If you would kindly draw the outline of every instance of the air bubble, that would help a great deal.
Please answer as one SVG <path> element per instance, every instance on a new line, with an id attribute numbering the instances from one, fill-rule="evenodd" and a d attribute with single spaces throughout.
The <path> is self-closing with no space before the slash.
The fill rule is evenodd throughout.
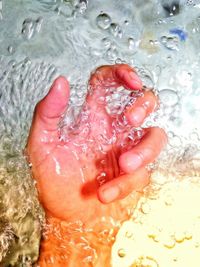
<path id="1" fill-rule="evenodd" d="M 128 46 L 130 50 L 134 50 L 135 49 L 137 45 L 135 39 L 133 38 L 129 38 L 128 41 Z"/>
<path id="2" fill-rule="evenodd" d="M 174 136 L 171 140 L 170 138 L 169 144 L 173 147 L 177 147 L 177 148 L 181 146 L 182 145 L 181 138 L 178 136 Z"/>
<path id="3" fill-rule="evenodd" d="M 106 182 L 106 178 L 107 176 L 105 172 L 103 172 L 99 174 L 96 179 L 100 187 L 102 185 Z"/>
<path id="4" fill-rule="evenodd" d="M 9 47 L 8 45 L 8 49 L 7 47 L 9 54 L 13 54 L 15 51 L 14 47 L 10 45 Z"/>
<path id="5" fill-rule="evenodd" d="M 161 102 L 164 106 L 170 107 L 174 106 L 179 102 L 179 98 L 176 91 L 175 91 L 171 89 L 164 89 L 159 92 L 159 98 Z"/>
<path id="6" fill-rule="evenodd" d="M 142 213 L 147 214 L 150 212 L 150 207 L 148 203 L 143 203 L 141 207 L 141 209 Z"/>
<path id="7" fill-rule="evenodd" d="M 39 19 L 34 20 L 30 18 L 25 19 L 22 25 L 22 30 L 21 32 L 24 38 L 28 40 L 32 38 L 34 35 L 35 34 L 40 32 L 43 21 L 43 18 L 41 17 L 37 18 Z"/>
<path id="8" fill-rule="evenodd" d="M 105 13 L 98 15 L 96 19 L 97 26 L 101 29 L 106 30 L 104 29 L 108 29 L 111 23 L 111 19 L 109 15 Z"/>
<path id="9" fill-rule="evenodd" d="M 167 14 L 167 16 L 174 16 L 178 14 L 179 14 L 180 9 L 179 2 L 180 1 L 172 1 L 170 4 L 169 1 L 167 1 L 169 0 L 165 1 L 164 0 L 163 7 Z"/>
<path id="10" fill-rule="evenodd" d="M 106 47 L 110 47 L 111 45 L 111 40 L 107 37 L 106 37 L 102 39 L 102 44 Z"/>
<path id="11" fill-rule="evenodd" d="M 129 239 L 133 238 L 133 233 L 129 231 L 128 231 L 125 233 L 125 237 Z"/>
<path id="12" fill-rule="evenodd" d="M 129 25 L 129 21 L 127 20 L 125 20 L 124 23 L 125 25 Z"/>
<path id="13" fill-rule="evenodd" d="M 161 42 L 164 46 L 165 47 L 170 50 L 174 50 L 178 51 L 179 49 L 179 39 L 176 37 L 170 37 L 162 36 L 161 38 Z"/>
<path id="14" fill-rule="evenodd" d="M 108 59 L 109 60 L 114 61 L 118 58 L 118 54 L 119 54 L 117 49 L 116 48 L 112 48 L 112 47 L 108 49 L 106 54 Z"/>
<path id="15" fill-rule="evenodd" d="M 123 62 L 124 61 L 120 58 L 117 58 L 115 62 L 117 64 L 122 64 Z"/>
<path id="16" fill-rule="evenodd" d="M 115 37 L 119 37 L 120 39 L 122 36 L 122 31 L 121 27 L 117 24 L 116 23 L 112 23 L 110 26 L 110 30 L 111 34 Z"/>
<path id="17" fill-rule="evenodd" d="M 119 249 L 118 252 L 118 256 L 122 258 L 126 256 L 125 250 L 123 249 Z"/>

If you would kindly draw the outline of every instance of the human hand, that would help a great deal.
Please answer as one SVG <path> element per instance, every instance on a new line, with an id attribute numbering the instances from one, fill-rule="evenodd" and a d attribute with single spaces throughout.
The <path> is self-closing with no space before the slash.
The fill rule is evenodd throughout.
<path id="1" fill-rule="evenodd" d="M 121 85 L 134 92 L 142 89 L 142 83 L 132 68 L 127 65 L 121 64 L 110 66 L 104 66 L 97 69 L 91 76 L 89 83 L 90 88 L 82 112 L 75 124 L 67 129 L 67 139 L 62 141 L 58 127 L 61 116 L 65 111 L 69 98 L 70 91 L 68 82 L 63 76 L 56 79 L 46 97 L 37 104 L 27 144 L 27 154 L 32 165 L 32 172 L 37 184 L 40 199 L 46 211 L 47 215 L 68 221 L 80 220 L 86 223 L 103 216 L 114 216 L 116 210 L 119 206 L 119 202 L 134 190 L 140 190 L 149 183 L 149 173 L 145 167 L 149 163 L 154 161 L 167 141 L 166 135 L 161 128 L 150 128 L 143 131 L 142 139 L 131 140 L 129 133 L 133 127 L 139 127 L 148 115 L 156 109 L 157 99 L 151 91 L 145 92 L 131 104 L 130 104 L 117 116 L 110 114 L 106 108 L 106 99 L 111 94 L 110 89 L 114 90 Z"/>

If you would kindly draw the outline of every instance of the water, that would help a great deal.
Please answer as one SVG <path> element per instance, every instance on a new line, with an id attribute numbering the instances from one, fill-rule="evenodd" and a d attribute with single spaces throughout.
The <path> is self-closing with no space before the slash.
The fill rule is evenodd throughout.
<path id="1" fill-rule="evenodd" d="M 199 104 L 199 58 L 199 39 L 200 23 L 199 14 L 200 2 L 183 0 L 177 1 L 137 0 L 133 1 L 75 1 L 54 0 L 22 1 L 16 0 L 14 6 L 12 0 L 6 0 L 0 8 L 0 85 L 0 132 L 1 146 L 0 166 L 1 196 L 0 241 L 2 245 L 0 252 L 1 257 L 6 256 L 9 248 L 14 252 L 4 259 L 4 265 L 14 262 L 23 263 L 32 261 L 27 257 L 31 255 L 33 260 L 37 257 L 38 241 L 33 252 L 32 248 L 25 251 L 27 256 L 22 257 L 25 240 L 25 230 L 20 232 L 16 225 L 22 225 L 23 218 L 29 218 L 34 228 L 28 233 L 32 240 L 39 240 L 40 228 L 44 216 L 37 200 L 37 194 L 33 189 L 31 179 L 21 152 L 25 145 L 34 106 L 46 93 L 53 79 L 59 74 L 67 75 L 71 86 L 70 108 L 66 113 L 64 124 L 68 126 L 75 121 L 83 104 L 87 89 L 86 85 L 90 74 L 97 66 L 125 62 L 135 67 L 147 88 L 152 88 L 160 98 L 160 109 L 144 122 L 144 127 L 158 125 L 166 129 L 169 137 L 169 143 L 156 165 L 157 170 L 165 173 L 163 182 L 172 179 L 170 175 L 199 175 L 200 123 L 198 123 L 200 113 Z M 111 99 L 107 98 L 107 111 L 113 116 L 121 113 L 123 108 L 127 103 L 127 92 L 122 89 L 113 93 Z M 92 243 L 86 258 L 92 262 L 95 254 Z M 133 130 L 130 134 L 134 141 L 141 133 Z M 16 236 L 20 238 L 16 246 L 12 243 Z M 99 183 L 104 183 L 103 174 L 99 179 Z M 86 138 L 88 133 L 87 129 L 82 129 Z M 117 129 L 120 130 L 120 124 L 125 122 L 118 121 Z M 63 132 L 63 138 L 67 139 L 67 132 Z M 115 99 L 115 106 L 111 104 Z M 155 183 L 161 182 L 155 179 Z M 21 192 L 17 196 L 15 192 Z M 165 172 L 167 168 L 169 175 Z"/>

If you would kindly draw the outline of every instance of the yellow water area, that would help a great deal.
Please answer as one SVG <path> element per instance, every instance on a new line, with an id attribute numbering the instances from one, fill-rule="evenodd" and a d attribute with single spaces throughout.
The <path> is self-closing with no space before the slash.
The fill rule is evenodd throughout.
<path id="1" fill-rule="evenodd" d="M 138 205 L 132 220 L 124 222 L 116 237 L 116 240 L 112 248 L 112 255 L 111 259 L 112 267 L 193 267 L 200 266 L 200 185 L 197 181 L 197 178 L 192 177 L 181 181 L 170 182 L 164 185 L 155 193 L 141 199 Z"/>

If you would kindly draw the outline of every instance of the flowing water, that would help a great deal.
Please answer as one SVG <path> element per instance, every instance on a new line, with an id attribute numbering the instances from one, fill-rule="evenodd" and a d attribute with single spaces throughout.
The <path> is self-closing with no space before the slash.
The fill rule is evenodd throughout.
<path id="1" fill-rule="evenodd" d="M 87 83 L 90 73 L 97 67 L 101 65 L 119 63 L 127 63 L 135 68 L 143 81 L 145 87 L 153 89 L 160 99 L 160 108 L 145 121 L 143 127 L 158 126 L 165 128 L 169 138 L 169 144 L 153 167 L 158 171 L 164 173 L 163 179 L 155 178 L 154 183 L 162 184 L 177 177 L 190 176 L 199 176 L 200 164 L 200 81 L 199 70 L 200 54 L 199 50 L 200 14 L 200 1 L 196 0 L 125 0 L 121 1 L 91 0 L 6 0 L 0 2 L 0 153 L 0 260 L 3 266 L 31 266 L 37 257 L 41 232 L 41 226 L 44 222 L 44 215 L 38 201 L 36 192 L 22 153 L 26 140 L 35 104 L 46 94 L 51 83 L 57 75 L 62 74 L 68 78 L 71 87 L 70 102 L 70 107 L 63 121 L 65 126 L 74 121 L 77 116 L 84 101 L 87 89 Z M 127 104 L 127 93 L 120 87 L 111 98 L 107 97 L 108 112 L 114 116 L 122 111 L 121 108 Z M 87 260 L 91 263 L 96 252 L 90 244 Z M 67 134 L 63 131 L 63 138 L 67 138 Z"/>

